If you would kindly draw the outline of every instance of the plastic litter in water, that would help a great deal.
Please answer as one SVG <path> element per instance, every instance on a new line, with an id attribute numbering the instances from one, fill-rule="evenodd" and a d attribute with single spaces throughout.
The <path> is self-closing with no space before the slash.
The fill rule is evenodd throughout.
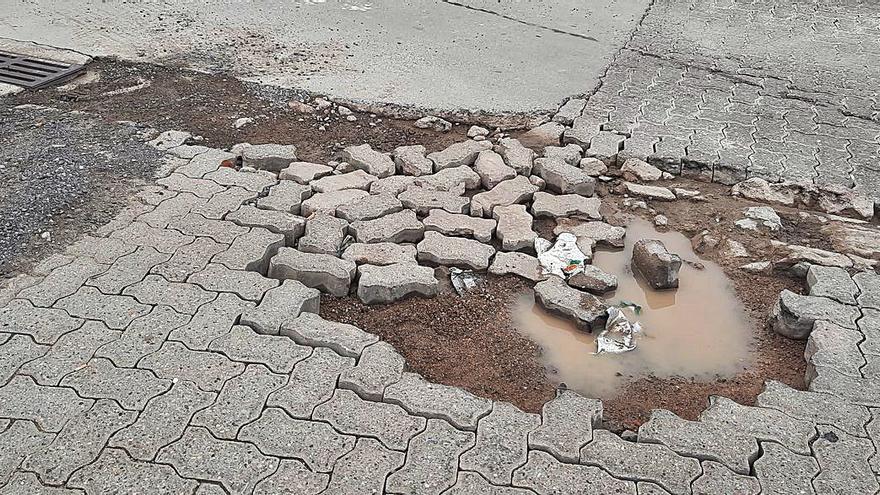
<path id="1" fill-rule="evenodd" d="M 631 323 L 620 309 L 610 306 L 607 310 L 608 318 L 606 322 L 605 329 L 598 335 L 596 340 L 597 348 L 596 354 L 600 354 L 604 352 L 611 353 L 620 353 L 632 351 L 636 348 L 636 343 L 634 335 L 642 332 L 640 323 Z"/>

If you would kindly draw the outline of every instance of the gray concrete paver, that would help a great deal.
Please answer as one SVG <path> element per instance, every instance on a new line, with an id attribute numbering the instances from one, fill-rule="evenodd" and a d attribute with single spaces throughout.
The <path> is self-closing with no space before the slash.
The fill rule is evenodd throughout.
<path id="1" fill-rule="evenodd" d="M 59 300 L 76 292 L 90 277 L 101 274 L 108 269 L 109 265 L 99 263 L 89 257 L 80 257 L 75 259 L 69 264 L 57 268 L 51 271 L 42 281 L 35 285 L 24 289 L 17 294 L 19 298 L 27 299 L 36 306 L 43 307 L 51 307 Z"/>
<path id="2" fill-rule="evenodd" d="M 205 268 L 210 261 L 211 257 L 227 249 L 226 245 L 217 242 L 210 238 L 200 237 L 195 239 L 192 243 L 178 248 L 168 261 L 158 264 L 151 269 L 150 273 L 159 275 L 172 282 L 185 282 L 188 276 Z"/>
<path id="3" fill-rule="evenodd" d="M 176 380 L 182 379 L 194 381 L 202 390 L 211 391 L 219 391 L 227 380 L 242 373 L 245 368 L 244 364 L 231 361 L 221 354 L 202 351 L 194 351 L 187 348 L 181 343 L 168 341 L 164 343 L 161 349 L 145 357 L 139 363 L 137 367 L 152 370 L 158 377 Z"/>
<path id="4" fill-rule="evenodd" d="M 120 294 L 123 289 L 142 280 L 154 266 L 167 261 L 171 258 L 171 254 L 161 253 L 148 246 L 140 246 L 134 252 L 122 256 L 113 263 L 108 270 L 99 275 L 88 280 L 86 284 L 97 288 L 105 294 Z"/>
<path id="5" fill-rule="evenodd" d="M 54 434 L 40 431 L 32 421 L 19 420 L 11 423 L 9 427 L 0 433 L 0 443 L 3 447 L 0 451 L 0 487 L 9 481 L 13 474 L 27 456 L 51 443 L 54 438 Z"/>
<path id="6" fill-rule="evenodd" d="M 282 280 L 280 286 L 268 290 L 256 307 L 246 309 L 241 316 L 240 324 L 249 326 L 255 331 L 262 334 L 279 335 L 282 323 L 288 320 L 296 318 L 303 312 L 318 313 L 320 306 L 320 291 L 307 286 L 296 280 Z"/>
<path id="7" fill-rule="evenodd" d="M 404 467 L 390 474 L 385 485 L 387 493 L 417 495 L 438 495 L 455 484 L 459 457 L 462 453 L 473 445 L 475 437 L 474 433 L 457 430 L 445 421 L 437 419 L 429 419 L 425 430 L 411 439 Z"/>
<path id="8" fill-rule="evenodd" d="M 586 493 L 617 494 L 636 495 L 636 484 L 631 481 L 618 480 L 597 467 L 562 463 L 558 461 L 549 454 L 539 451 L 530 451 L 528 457 L 528 462 L 514 471 L 513 478 L 513 486 L 530 488 L 538 493 L 560 495 L 572 495 Z"/>
<path id="9" fill-rule="evenodd" d="M 217 298 L 217 293 L 207 291 L 195 284 L 180 282 L 171 282 L 158 275 L 147 275 L 141 282 L 131 285 L 124 290 L 122 294 L 134 297 L 140 303 L 154 305 L 168 305 L 180 313 L 195 314 L 200 306 Z"/>
<path id="10" fill-rule="evenodd" d="M 354 366 L 355 362 L 352 358 L 342 356 L 326 348 L 316 348 L 310 356 L 296 364 L 293 371 L 290 375 L 287 385 L 269 395 L 267 405 L 271 407 L 280 407 L 288 414 L 295 418 L 307 419 L 311 417 L 316 406 L 330 399 L 333 394 L 340 373 Z"/>
<path id="11" fill-rule="evenodd" d="M 72 316 L 93 320 L 100 320 L 108 327 L 115 330 L 125 329 L 134 319 L 149 313 L 151 308 L 147 304 L 143 304 L 134 298 L 127 295 L 110 295 L 104 294 L 94 287 L 83 286 L 73 294 L 66 297 L 55 303 L 55 307 L 64 310 Z"/>
<path id="12" fill-rule="evenodd" d="M 762 442 L 763 455 L 754 464 L 755 475 L 760 483 L 763 493 L 771 493 L 785 495 L 811 494 L 815 493 L 810 481 L 819 474 L 818 464 L 814 458 L 796 454 L 778 444 L 771 442 Z"/>
<path id="13" fill-rule="evenodd" d="M 229 333 L 236 319 L 250 308 L 254 308 L 254 303 L 250 301 L 245 301 L 234 294 L 228 293 L 220 293 L 214 300 L 199 307 L 188 323 L 172 330 L 168 336 L 169 340 L 181 342 L 191 349 L 198 350 L 204 350 L 208 348 L 212 341 Z"/>
<path id="14" fill-rule="evenodd" d="M 230 332 L 212 341 L 209 350 L 223 353 L 232 360 L 247 363 L 261 363 L 276 373 L 289 374 L 297 363 L 308 357 L 312 352 L 311 348 L 294 343 L 291 339 L 280 336 L 258 334 L 249 327 L 241 325 L 234 325 Z"/>
<path id="15" fill-rule="evenodd" d="M 365 348 L 360 357 L 356 366 L 342 372 L 339 378 L 338 388 L 350 389 L 366 400 L 381 401 L 386 387 L 396 382 L 402 377 L 405 364 L 405 360 L 390 344 L 380 341 Z"/>
<path id="16" fill-rule="evenodd" d="M 544 404 L 542 411 L 542 418 L 541 425 L 529 434 L 528 440 L 529 448 L 548 452 L 561 461 L 571 463 L 578 463 L 581 453 L 581 448 L 593 439 L 593 426 L 601 421 L 603 408 L 601 400 L 586 398 L 575 392 L 566 390 L 560 390 L 554 399 Z"/>
<path id="17" fill-rule="evenodd" d="M 851 436 L 832 426 L 818 426 L 819 437 L 812 445 L 814 458 L 818 461 L 819 473 L 812 481 L 813 486 L 817 493 L 876 493 L 880 488 L 876 475 L 872 471 L 869 460 L 876 452 L 871 441 L 867 439 Z"/>
<path id="18" fill-rule="evenodd" d="M 59 432 L 71 418 L 90 408 L 94 402 L 93 400 L 80 398 L 73 389 L 38 385 L 32 378 L 25 376 L 15 376 L 5 385 L 0 388 L 0 417 L 15 419 L 26 419 L 36 422 L 42 431 Z"/>
<path id="19" fill-rule="evenodd" d="M 338 460 L 330 480 L 326 493 L 342 495 L 361 495 L 365 493 L 383 493 L 386 476 L 404 463 L 404 454 L 385 448 L 377 440 L 370 438 L 359 438 L 353 450 Z"/>
<path id="20" fill-rule="evenodd" d="M 5 486 L 0 487 L 0 495 L 84 495 L 85 492 L 80 490 L 46 486 L 41 484 L 35 473 L 17 472 Z"/>
<path id="21" fill-rule="evenodd" d="M 66 312 L 60 309 L 35 307 L 30 301 L 23 299 L 14 299 L 7 305 L 0 308 L 0 331 L 30 335 L 38 344 L 54 344 L 59 337 L 82 326 L 85 320 L 72 317 Z"/>
<path id="22" fill-rule="evenodd" d="M 833 425 L 852 435 L 859 436 L 865 436 L 865 426 L 871 418 L 868 408 L 850 403 L 839 397 L 829 394 L 823 394 L 796 390 L 773 380 L 765 382 L 765 388 L 757 398 L 756 403 L 760 407 L 777 409 L 791 417 L 818 424 Z"/>
<path id="23" fill-rule="evenodd" d="M 260 302 L 265 293 L 278 285 L 278 280 L 269 279 L 258 273 L 249 271 L 232 270 L 221 264 L 209 263 L 204 269 L 189 276 L 187 282 L 195 284 L 210 292 L 228 292 L 233 293 L 244 299 L 256 302 Z"/>
<path id="24" fill-rule="evenodd" d="M 148 400 L 165 392 L 171 387 L 171 381 L 157 378 L 151 372 L 141 369 L 116 367 L 111 361 L 103 358 L 95 358 L 66 376 L 61 381 L 61 385 L 73 388 L 80 396 L 98 399 L 106 398 L 116 400 L 124 409 L 133 410 L 142 410 Z"/>
<path id="25" fill-rule="evenodd" d="M 36 344 L 30 337 L 20 334 L 5 334 L 5 340 L 3 334 L 0 334 L 0 383 L 6 383 L 21 366 L 26 363 L 42 356 L 51 348 L 47 345 Z"/>
<path id="26" fill-rule="evenodd" d="M 540 416 L 523 412 L 511 404 L 497 402 L 492 405 L 492 412 L 481 418 L 478 424 L 475 446 L 461 455 L 460 464 L 461 469 L 479 472 L 491 482 L 500 485 L 511 485 L 512 473 L 518 468 L 526 464 L 528 451 L 527 446 L 527 438 L 530 433 L 540 426 Z M 533 455 L 542 453 L 532 452 Z"/>
<path id="27" fill-rule="evenodd" d="M 754 437 L 761 441 L 775 441 L 785 446 L 794 452 L 804 455 L 810 455 L 810 444 L 816 435 L 813 423 L 794 419 L 776 410 L 757 407 L 744 406 L 724 397 L 711 396 L 709 407 L 700 414 L 700 422 L 708 424 L 722 425 Z"/>
<path id="28" fill-rule="evenodd" d="M 42 356 L 25 364 L 19 371 L 20 374 L 31 376 L 39 385 L 58 385 L 64 376 L 85 366 L 99 347 L 118 338 L 122 332 L 110 330 L 100 322 L 88 321 L 80 328 L 63 336 Z"/>
<path id="29" fill-rule="evenodd" d="M 326 320 L 316 314 L 305 312 L 297 317 L 282 324 L 280 333 L 290 337 L 299 344 L 314 347 L 327 347 L 341 355 L 355 358 L 361 355 L 364 348 L 378 341 L 378 337 L 363 331 L 355 326 Z"/>
<path id="30" fill-rule="evenodd" d="M 329 475 L 320 473 L 314 473 L 310 471 L 300 461 L 292 459 L 282 459 L 276 472 L 256 485 L 253 495 L 272 495 L 280 493 L 295 493 L 299 495 L 316 495 L 324 490 L 329 482 Z"/>
<path id="31" fill-rule="evenodd" d="M 745 495 L 758 495 L 761 491 L 761 485 L 757 479 L 746 475 L 735 473 L 722 464 L 714 461 L 703 461 L 702 464 L 703 473 L 692 485 L 694 495 L 710 495 L 724 493 L 733 493 Z"/>
<path id="32" fill-rule="evenodd" d="M 142 462 L 130 459 L 124 450 L 109 448 L 103 451 L 96 461 L 77 471 L 70 479 L 66 486 L 84 489 L 88 494 L 105 495 L 128 493 L 191 493 L 197 488 L 196 480 L 187 480 L 180 477 L 171 466 L 161 464 Z"/>
<path id="33" fill-rule="evenodd" d="M 186 324 L 191 320 L 190 316 L 179 313 L 169 306 L 155 305 L 150 313 L 133 320 L 123 332 L 119 338 L 108 343 L 97 349 L 95 356 L 110 359 L 116 366 L 125 367 L 134 367 L 141 358 L 159 349 L 171 331 Z"/>
<path id="34" fill-rule="evenodd" d="M 407 372 L 397 381 L 385 389 L 384 401 L 400 405 L 412 414 L 431 418 L 444 419 L 460 429 L 472 431 L 477 431 L 478 421 L 490 413 L 493 405 L 489 400 L 479 397 L 459 388 L 429 382 L 417 374 Z"/>

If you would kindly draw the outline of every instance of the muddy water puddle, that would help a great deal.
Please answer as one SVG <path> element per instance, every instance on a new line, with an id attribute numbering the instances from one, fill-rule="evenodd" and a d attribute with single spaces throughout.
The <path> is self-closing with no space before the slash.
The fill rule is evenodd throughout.
<path id="1" fill-rule="evenodd" d="M 570 388 L 592 397 L 612 398 L 625 382 L 651 376 L 660 378 L 681 377 L 707 381 L 734 375 L 750 365 L 753 332 L 728 280 L 718 265 L 698 258 L 686 237 L 676 232 L 657 232 L 649 222 L 639 219 L 627 225 L 625 249 L 615 251 L 596 251 L 592 264 L 618 277 L 618 290 L 603 297 L 611 306 L 626 300 L 642 307 L 640 314 L 631 309 L 623 310 L 630 320 L 640 322 L 644 332 L 637 337 L 637 349 L 623 354 L 595 354 L 597 331 L 592 334 L 577 330 L 570 321 L 552 316 L 535 303 L 531 293 L 522 297 L 514 315 L 519 330 L 542 347 L 544 363 L 554 382 L 563 382 Z M 703 270 L 683 263 L 680 273 L 680 288 L 670 291 L 656 291 L 649 288 L 639 276 L 633 274 L 630 265 L 633 243 L 644 238 L 661 240 L 669 250 L 687 260 L 696 260 L 703 264 Z"/>

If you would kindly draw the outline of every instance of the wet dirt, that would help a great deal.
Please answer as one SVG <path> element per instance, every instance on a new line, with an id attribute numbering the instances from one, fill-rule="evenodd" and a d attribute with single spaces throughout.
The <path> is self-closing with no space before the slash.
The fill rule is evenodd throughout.
<path id="1" fill-rule="evenodd" d="M 595 253 L 593 264 L 618 278 L 618 290 L 601 298 L 614 307 L 623 301 L 635 303 L 641 308 L 638 314 L 631 307 L 623 310 L 629 321 L 641 323 L 642 332 L 636 335 L 637 348 L 633 351 L 619 354 L 595 354 L 598 331 L 591 334 L 576 330 L 572 322 L 549 315 L 529 297 L 522 298 L 516 312 L 518 329 L 541 346 L 544 352 L 542 358 L 552 374 L 551 380 L 564 382 L 568 387 L 588 396 L 607 399 L 614 397 L 624 383 L 650 376 L 665 378 L 679 377 L 707 380 L 729 377 L 747 368 L 752 363 L 751 348 L 753 332 L 728 280 L 719 266 L 707 260 L 701 260 L 702 270 L 684 263 L 680 271 L 680 289 L 659 291 L 649 288 L 640 275 L 635 275 L 630 265 L 633 244 L 640 239 L 660 239 L 673 252 L 685 259 L 694 261 L 698 259 L 686 237 L 676 232 L 658 232 L 646 221 L 637 219 L 627 224 L 626 248 L 616 251 L 599 251 Z"/>

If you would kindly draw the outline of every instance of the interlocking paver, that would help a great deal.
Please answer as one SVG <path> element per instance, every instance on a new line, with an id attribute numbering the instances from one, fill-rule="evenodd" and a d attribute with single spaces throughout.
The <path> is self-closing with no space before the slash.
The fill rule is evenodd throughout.
<path id="1" fill-rule="evenodd" d="M 308 218 L 306 223 L 304 236 L 300 237 L 297 245 L 297 249 L 302 252 L 338 256 L 343 242 L 346 237 L 348 228 L 348 221 L 328 215 L 327 213 L 319 212 Z"/>
<path id="2" fill-rule="evenodd" d="M 58 385 L 64 376 L 84 366 L 94 354 L 99 347 L 118 338 L 122 332 L 110 330 L 100 322 L 88 321 L 80 328 L 64 335 L 42 356 L 23 365 L 20 370 L 20 374 L 29 375 L 40 385 Z"/>
<path id="3" fill-rule="evenodd" d="M 244 205 L 238 209 L 226 215 L 225 219 L 247 227 L 262 227 L 272 232 L 284 235 L 287 246 L 295 246 L 297 240 L 301 237 L 304 232 L 306 219 L 286 212 L 271 210 L 265 210 L 249 205 Z"/>
<path id="4" fill-rule="evenodd" d="M 794 452 L 806 455 L 810 455 L 810 443 L 815 437 L 815 429 L 812 423 L 795 419 L 776 410 L 757 407 L 744 406 L 724 397 L 711 396 L 709 407 L 700 414 L 700 422 L 727 426 L 732 429 L 737 429 L 762 441 L 775 441 L 785 446 Z"/>
<path id="5" fill-rule="evenodd" d="M 71 263 L 52 270 L 41 282 L 31 287 L 26 288 L 19 292 L 18 297 L 30 300 L 35 306 L 46 307 L 52 306 L 59 300 L 76 292 L 89 278 L 104 272 L 108 269 L 109 265 L 99 263 L 90 258 L 82 257 L 74 259 Z"/>
<path id="6" fill-rule="evenodd" d="M 811 481 L 817 493 L 875 493 L 880 489 L 880 485 L 869 464 L 870 457 L 875 454 L 875 449 L 870 440 L 849 435 L 834 427 L 822 425 L 818 427 L 819 437 L 812 445 L 813 455 L 819 463 L 819 474 Z"/>
<path id="7" fill-rule="evenodd" d="M 48 445 L 54 439 L 54 434 L 40 431 L 35 424 L 29 421 L 20 420 L 12 422 L 6 430 L 0 433 L 0 443 L 3 447 L 0 451 L 0 486 L 2 486 L 9 480 L 26 456 Z"/>
<path id="8" fill-rule="evenodd" d="M 492 404 L 489 400 L 476 396 L 460 388 L 440 384 L 430 383 L 416 373 L 404 373 L 400 379 L 385 389 L 384 401 L 391 403 L 398 404 L 412 414 L 427 417 L 447 420 L 457 428 L 476 432 L 479 420 L 489 414 L 492 408 Z"/>
<path id="9" fill-rule="evenodd" d="M 511 487 L 503 487 L 492 485 L 477 473 L 459 470 L 457 480 L 454 486 L 443 492 L 443 495 L 532 495 L 536 492 L 528 489 Z"/>
<path id="10" fill-rule="evenodd" d="M 24 376 L 15 376 L 8 383 L 0 388 L 0 417 L 16 419 L 26 419 L 36 422 L 42 431 L 59 432 L 71 418 L 91 407 L 95 401 L 79 397 L 72 389 L 37 385 L 32 378 Z"/>
<path id="11" fill-rule="evenodd" d="M 405 364 L 404 358 L 388 343 L 380 341 L 365 348 L 360 357 L 357 364 L 354 368 L 346 369 L 339 377 L 339 388 L 345 388 L 353 391 L 366 400 L 381 401 L 387 386 L 397 381 L 401 378 Z"/>
<path id="12" fill-rule="evenodd" d="M 210 261 L 211 257 L 226 250 L 227 246 L 206 237 L 195 238 L 192 243 L 178 248 L 168 261 L 158 264 L 151 269 L 150 273 L 159 275 L 172 282 L 184 282 L 188 276 L 205 268 Z"/>
<path id="13" fill-rule="evenodd" d="M 89 285 L 97 288 L 105 294 L 120 294 L 123 289 L 142 280 L 154 266 L 167 261 L 171 258 L 171 254 L 161 253 L 148 246 L 140 246 L 132 253 L 120 257 L 108 270 L 86 282 Z"/>
<path id="14" fill-rule="evenodd" d="M 0 334 L 0 384 L 6 383 L 19 368 L 26 363 L 42 356 L 51 348 L 47 345 L 36 344 L 29 336 L 19 334 L 11 335 L 9 334 Z"/>
<path id="15" fill-rule="evenodd" d="M 227 380 L 242 373 L 245 368 L 244 364 L 231 361 L 221 354 L 202 351 L 194 351 L 187 348 L 181 343 L 169 341 L 163 344 L 161 349 L 143 358 L 137 367 L 151 370 L 161 378 L 192 380 L 202 389 L 208 391 L 219 391 Z"/>
<path id="16" fill-rule="evenodd" d="M 539 451 L 530 451 L 528 457 L 528 462 L 515 470 L 513 477 L 514 486 L 530 488 L 539 493 L 550 493 L 558 495 L 572 495 L 585 493 L 618 494 L 636 495 L 635 482 L 615 479 L 604 471 L 596 467 L 561 463 L 549 454 Z"/>
<path id="17" fill-rule="evenodd" d="M 109 358 L 116 366 L 127 367 L 134 367 L 142 357 L 159 349 L 171 331 L 188 323 L 192 317 L 177 312 L 169 306 L 158 305 L 153 307 L 151 312 L 132 321 L 122 333 L 119 338 L 104 345 L 97 349 L 95 356 Z"/>
<path id="18" fill-rule="evenodd" d="M 0 330 L 14 334 L 18 333 L 29 335 L 39 344 L 54 344 L 59 337 L 82 326 L 84 320 L 71 317 L 67 312 L 57 309 L 35 307 L 30 301 L 23 299 L 15 299 L 5 306 L 0 308 Z"/>
<path id="19" fill-rule="evenodd" d="M 195 426 L 204 426 L 215 436 L 222 439 L 235 439 L 241 427 L 259 417 L 269 394 L 283 386 L 288 381 L 286 376 L 272 373 L 265 366 L 258 364 L 249 364 L 243 373 L 226 381 L 216 399 L 212 405 L 196 413 L 190 423 Z"/>
<path id="20" fill-rule="evenodd" d="M 307 287 L 302 283 L 296 280 L 283 280 L 280 286 L 268 290 L 255 308 L 247 308 L 242 314 L 240 321 L 241 325 L 248 325 L 257 332 L 264 334 L 275 335 L 279 334 L 282 323 L 298 317 L 302 312 L 318 313 L 320 306 L 320 291 L 314 288 Z"/>
<path id="21" fill-rule="evenodd" d="M 212 341 L 209 347 L 211 351 L 221 352 L 234 361 L 263 364 L 274 372 L 288 374 L 293 370 L 295 364 L 308 357 L 312 352 L 311 348 L 297 344 L 287 337 L 259 334 L 249 327 L 241 325 L 232 326 L 231 332 Z"/>
<path id="22" fill-rule="evenodd" d="M 80 396 L 99 399 L 104 398 L 112 399 L 119 403 L 123 408 L 130 410 L 142 410 L 148 400 L 167 391 L 171 385 L 170 380 L 157 379 L 153 374 L 146 370 L 130 368 L 119 368 L 107 359 L 101 358 L 94 358 L 85 365 L 61 379 L 61 385 L 70 387 L 77 391 Z"/>
<path id="23" fill-rule="evenodd" d="M 273 473 L 278 465 L 278 459 L 263 455 L 251 444 L 237 441 L 219 440 L 211 436 L 206 428 L 196 427 L 188 427 L 181 439 L 163 448 L 157 456 L 157 462 L 171 464 L 179 474 L 185 477 L 218 482 L 230 493 L 235 494 L 251 493 L 258 482 Z"/>
<path id="24" fill-rule="evenodd" d="M 136 246 L 150 246 L 163 253 L 173 253 L 179 248 L 191 243 L 196 239 L 192 236 L 188 236 L 172 229 L 161 229 L 152 227 L 142 222 L 134 221 L 120 229 L 112 232 L 111 237 Z"/>
<path id="25" fill-rule="evenodd" d="M 156 181 L 157 183 L 166 187 L 171 190 L 183 193 L 189 193 L 198 197 L 206 199 L 217 193 L 224 191 L 226 188 L 221 185 L 217 182 L 209 180 L 211 175 L 217 173 L 216 171 L 205 175 L 206 178 L 194 178 L 178 173 L 173 173 Z"/>
<path id="26" fill-rule="evenodd" d="M 17 472 L 5 486 L 0 487 L 0 495 L 84 495 L 85 491 L 54 487 L 49 487 L 41 484 L 36 475 L 33 473 Z"/>
<path id="27" fill-rule="evenodd" d="M 236 237 L 227 250 L 217 254 L 210 261 L 222 264 L 233 270 L 246 270 L 255 271 L 261 274 L 266 274 L 269 266 L 269 261 L 281 247 L 285 246 L 285 239 L 284 235 L 272 232 L 265 228 L 255 227 L 247 233 Z"/>
<path id="28" fill-rule="evenodd" d="M 859 348 L 859 343 L 863 337 L 859 331 L 845 328 L 827 321 L 818 321 L 813 325 L 813 330 L 809 335 L 804 353 L 804 357 L 808 363 L 808 376 L 816 372 L 811 368 L 832 368 L 843 374 L 855 377 L 860 377 L 860 371 L 867 363 Z"/>
<path id="29" fill-rule="evenodd" d="M 754 463 L 754 471 L 764 493 L 771 493 L 785 495 L 809 494 L 814 492 L 810 482 L 819 472 L 818 464 L 814 458 L 796 454 L 773 442 L 763 442 L 761 445 L 763 452 L 762 456 Z"/>
<path id="30" fill-rule="evenodd" d="M 325 474 L 314 473 L 304 466 L 302 462 L 292 459 L 282 459 L 276 472 L 256 485 L 253 495 L 272 495 L 280 493 L 292 492 L 298 495 L 315 495 L 323 491 L 329 483 L 329 475 Z"/>
<path id="31" fill-rule="evenodd" d="M 724 465 L 714 461 L 702 461 L 703 474 L 692 484 L 693 495 L 710 495 L 724 493 L 733 493 L 745 495 L 758 495 L 761 491 L 761 486 L 759 482 L 756 478 L 733 472 Z"/>
<path id="32" fill-rule="evenodd" d="M 206 291 L 196 284 L 176 282 L 170 282 L 158 275 L 148 275 L 139 283 L 129 286 L 123 291 L 124 295 L 132 296 L 141 303 L 155 305 L 167 305 L 182 313 L 189 314 L 195 314 L 199 307 L 217 297 L 216 293 Z"/>
<path id="33" fill-rule="evenodd" d="M 28 456 L 22 465 L 25 470 L 36 472 L 42 481 L 50 484 L 59 485 L 65 482 L 74 471 L 94 461 L 110 436 L 118 430 L 134 422 L 137 413 L 123 410 L 114 401 L 104 399 L 95 401 L 91 408 L 68 421 L 50 444 Z"/>
<path id="34" fill-rule="evenodd" d="M 386 477 L 390 473 L 402 465 L 405 457 L 403 453 L 387 449 L 374 439 L 368 438 L 360 438 L 353 450 L 338 460 L 326 492 L 341 495 L 360 495 L 366 493 L 382 493 Z"/>
<path id="35" fill-rule="evenodd" d="M 315 313 L 300 313 L 297 318 L 287 321 L 282 324 L 280 333 L 289 337 L 300 344 L 315 347 L 327 347 L 344 356 L 355 357 L 360 356 L 364 348 L 378 341 L 378 337 L 363 331 L 355 326 L 326 320 Z"/>
<path id="36" fill-rule="evenodd" d="M 852 404 L 839 397 L 829 394 L 818 393 L 796 390 L 778 382 L 770 380 L 765 383 L 765 388 L 755 401 L 758 406 L 776 409 L 794 418 L 818 424 L 833 425 L 852 435 L 865 436 L 865 426 L 871 418 L 867 407 Z"/>
<path id="37" fill-rule="evenodd" d="M 113 238 L 97 237 L 87 235 L 81 239 L 67 247 L 64 252 L 76 258 L 85 257 L 91 258 L 98 263 L 108 265 L 112 264 L 120 257 L 135 251 L 136 245 L 127 243 L 120 239 Z"/>
<path id="38" fill-rule="evenodd" d="M 327 348 L 316 348 L 310 356 L 296 364 L 288 382 L 286 386 L 270 394 L 267 401 L 267 406 L 280 407 L 293 417 L 306 419 L 311 417 L 316 406 L 328 400 L 332 395 L 340 373 L 354 366 L 354 360 L 340 355 Z"/>
<path id="39" fill-rule="evenodd" d="M 566 390 L 560 390 L 554 399 L 543 405 L 541 425 L 529 434 L 528 440 L 529 448 L 548 452 L 561 461 L 571 463 L 577 463 L 581 455 L 581 448 L 593 439 L 593 427 L 601 421 L 603 408 L 601 400 L 586 398 L 575 392 Z"/>
<path id="40" fill-rule="evenodd" d="M 243 299 L 259 302 L 266 292 L 279 284 L 277 280 L 267 278 L 258 273 L 251 271 L 232 270 L 221 264 L 210 263 L 202 270 L 189 276 L 187 282 L 196 284 L 209 291 L 216 292 L 233 292 Z"/>
<path id="41" fill-rule="evenodd" d="M 337 430 L 346 434 L 376 438 L 389 448 L 397 450 L 406 450 L 408 443 L 412 437 L 424 429 L 426 422 L 424 418 L 410 416 L 407 412 L 397 405 L 362 400 L 355 393 L 348 390 L 337 389 L 333 395 L 332 399 L 319 405 L 314 411 L 313 419 L 329 422 Z"/>
<path id="42" fill-rule="evenodd" d="M 150 400 L 135 422 L 119 431 L 109 439 L 108 445 L 125 449 L 129 455 L 135 459 L 146 461 L 153 460 L 160 448 L 169 444 L 180 437 L 195 412 L 212 404 L 216 397 L 216 393 L 199 390 L 193 382 L 186 380 L 178 380 L 168 392 Z"/>
<path id="43" fill-rule="evenodd" d="M 457 430 L 444 420 L 430 419 L 424 431 L 413 437 L 410 443 L 404 467 L 389 476 L 386 483 L 386 491 L 390 493 L 420 495 L 439 494 L 455 484 L 459 456 L 474 443 L 475 434 Z"/>
<path id="44" fill-rule="evenodd" d="M 826 297 L 830 298 L 842 303 L 854 305 L 856 302 L 855 296 L 859 293 L 859 289 L 848 273 L 844 269 L 837 267 L 826 267 L 818 265 L 811 265 L 807 272 L 807 283 L 810 295 Z"/>
<path id="45" fill-rule="evenodd" d="M 97 288 L 83 286 L 75 293 L 60 300 L 55 304 L 56 308 L 62 309 L 72 316 L 101 321 L 108 327 L 115 330 L 125 329 L 134 319 L 149 313 L 151 308 L 147 305 L 139 303 L 135 298 L 124 295 L 109 295 L 101 293 Z"/>
<path id="46" fill-rule="evenodd" d="M 492 406 L 492 412 L 479 420 L 475 446 L 463 454 L 460 460 L 461 469 L 476 471 L 483 475 L 491 482 L 501 485 L 510 484 L 513 471 L 527 462 L 527 435 L 540 425 L 540 416 L 523 412 L 511 404 L 495 402 Z"/>
<path id="47" fill-rule="evenodd" d="M 208 200 L 203 197 L 199 197 L 189 192 L 182 192 L 158 203 L 154 209 L 139 216 L 137 220 L 156 228 L 165 228 L 178 219 L 188 214 L 195 208 L 203 206 Z"/>
<path id="48" fill-rule="evenodd" d="M 880 275 L 870 272 L 861 272 L 853 276 L 854 281 L 858 286 L 860 293 L 857 299 L 859 306 L 880 310 Z"/>
<path id="49" fill-rule="evenodd" d="M 339 434 L 328 424 L 323 422 L 291 418 L 282 409 L 270 407 L 265 409 L 259 419 L 243 427 L 239 435 L 239 439 L 253 443 L 264 453 L 278 457 L 302 459 L 311 470 L 322 473 L 328 473 L 332 471 L 337 459 L 350 451 L 354 448 L 356 437 Z"/>
<path id="50" fill-rule="evenodd" d="M 122 450 L 109 448 L 104 450 L 97 460 L 76 472 L 70 479 L 67 485 L 76 488 L 83 488 L 88 494 L 105 495 L 128 493 L 190 493 L 196 489 L 197 482 L 193 480 L 186 480 L 177 475 L 173 468 L 167 465 L 143 462 L 133 460 Z"/>
<path id="51" fill-rule="evenodd" d="M 199 214 L 209 219 L 224 219 L 232 221 L 227 215 L 239 209 L 243 203 L 257 198 L 257 193 L 238 187 L 233 186 L 222 192 L 216 193 L 203 205 L 193 208 L 192 212 Z"/>
<path id="52" fill-rule="evenodd" d="M 220 293 L 214 300 L 199 307 L 188 323 L 175 329 L 168 335 L 168 339 L 183 342 L 189 349 L 200 350 L 206 350 L 213 340 L 229 333 L 236 320 L 249 309 L 255 306 L 253 302 L 243 300 L 232 293 Z"/>
<path id="53" fill-rule="evenodd" d="M 184 216 L 174 219 L 169 222 L 168 228 L 177 230 L 184 234 L 199 237 L 208 237 L 222 244 L 230 244 L 238 237 L 247 233 L 251 230 L 247 227 L 243 227 L 231 221 L 208 219 L 199 214 L 191 213 Z"/>

